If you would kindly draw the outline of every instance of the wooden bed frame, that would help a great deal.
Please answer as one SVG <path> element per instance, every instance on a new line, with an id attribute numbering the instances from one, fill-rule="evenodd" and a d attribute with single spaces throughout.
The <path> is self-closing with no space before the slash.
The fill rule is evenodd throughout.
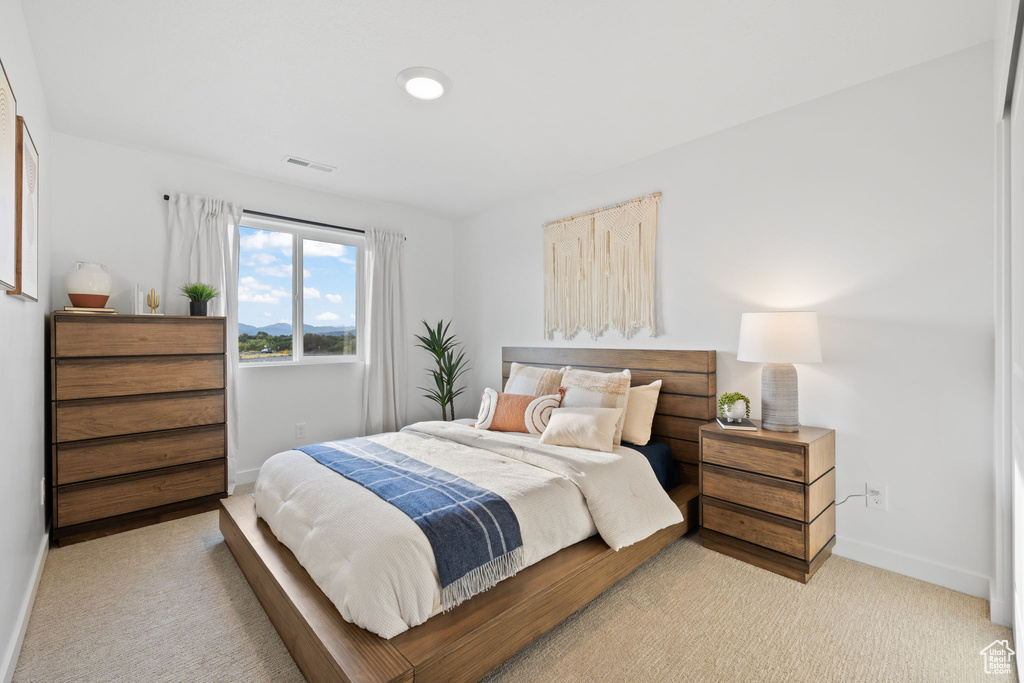
<path id="1" fill-rule="evenodd" d="M 686 519 L 616 553 L 595 536 L 557 552 L 455 608 L 390 639 L 384 639 L 345 620 L 287 548 L 278 542 L 264 521 L 257 519 L 252 496 L 235 496 L 221 501 L 220 527 L 229 549 L 307 681 L 475 681 L 541 636 L 688 531 L 697 526 L 697 429 L 715 417 L 715 351 L 627 350 L 537 348 L 503 348 L 503 387 L 512 361 L 556 368 L 565 365 L 608 371 L 630 367 L 634 385 L 663 380 L 652 437 L 669 444 L 678 463 L 682 484 L 668 493 Z"/>

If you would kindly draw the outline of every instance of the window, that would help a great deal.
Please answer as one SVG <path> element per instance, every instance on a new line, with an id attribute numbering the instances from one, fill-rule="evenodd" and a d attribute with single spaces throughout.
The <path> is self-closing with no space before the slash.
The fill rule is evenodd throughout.
<path id="1" fill-rule="evenodd" d="M 359 359 L 362 306 L 362 237 L 353 234 L 281 221 L 271 221 L 244 215 L 239 228 L 238 337 L 240 364 L 350 361 Z"/>

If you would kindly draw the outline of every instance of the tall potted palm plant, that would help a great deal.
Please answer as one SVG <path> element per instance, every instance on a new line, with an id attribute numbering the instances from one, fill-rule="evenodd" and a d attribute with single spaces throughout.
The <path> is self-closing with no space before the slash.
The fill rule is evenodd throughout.
<path id="1" fill-rule="evenodd" d="M 418 341 L 417 346 L 427 351 L 432 355 L 436 367 L 427 371 L 433 380 L 433 387 L 418 387 L 425 392 L 424 396 L 440 405 L 443 421 L 454 419 L 454 400 L 466 389 L 457 385 L 462 376 L 470 369 L 464 350 L 454 334 L 449 334 L 450 321 L 446 322 L 442 319 L 434 328 L 424 320 L 425 335 L 414 335 Z"/>

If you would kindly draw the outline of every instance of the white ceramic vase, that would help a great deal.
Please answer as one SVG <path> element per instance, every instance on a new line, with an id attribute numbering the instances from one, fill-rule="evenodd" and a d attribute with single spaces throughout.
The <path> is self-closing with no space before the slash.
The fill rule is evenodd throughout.
<path id="1" fill-rule="evenodd" d="M 724 416 L 728 419 L 729 422 L 738 421 L 744 418 L 746 414 L 746 402 L 742 400 L 737 400 L 730 406 L 723 409 Z"/>
<path id="2" fill-rule="evenodd" d="M 72 305 L 77 307 L 100 308 L 105 306 L 109 297 L 112 286 L 112 279 L 108 268 L 102 264 L 78 261 L 66 277 L 66 289 Z"/>

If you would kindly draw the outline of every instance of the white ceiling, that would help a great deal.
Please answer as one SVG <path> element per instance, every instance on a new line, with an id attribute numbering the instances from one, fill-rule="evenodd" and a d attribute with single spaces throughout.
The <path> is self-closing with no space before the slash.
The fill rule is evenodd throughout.
<path id="1" fill-rule="evenodd" d="M 416 206 L 448 217 L 468 214 L 507 199 L 603 171 L 709 133 L 991 39 L 994 0 L 452 0 L 444 1 L 378 0 L 172 0 L 22 0 L 54 127 L 64 133 L 190 157 L 312 188 Z M 436 102 L 414 101 L 395 86 L 396 73 L 409 66 L 433 66 L 452 78 L 452 92 Z M 286 153 L 338 167 L 331 175 L 284 164 L 281 160 Z"/>

